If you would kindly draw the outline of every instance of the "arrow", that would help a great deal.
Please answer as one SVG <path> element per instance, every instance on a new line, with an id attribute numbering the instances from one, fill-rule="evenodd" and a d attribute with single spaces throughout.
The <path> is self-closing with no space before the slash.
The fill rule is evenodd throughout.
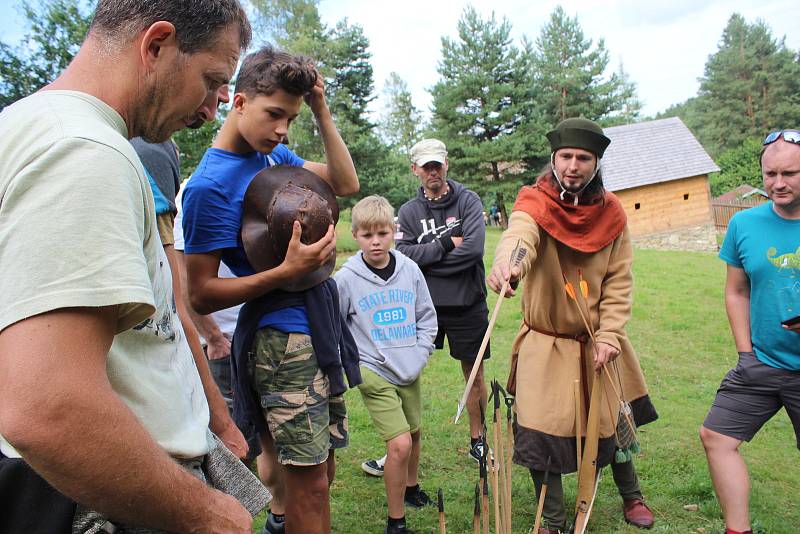
<path id="1" fill-rule="evenodd" d="M 459 402 L 454 423 L 458 423 L 459 419 L 463 412 L 470 392 L 481 364 L 502 303 L 505 299 L 504 296 L 509 286 L 509 279 L 504 281 L 487 328 L 482 341 L 477 355 L 466 384 L 464 392 Z M 511 254 L 509 261 L 509 267 L 517 266 L 522 260 L 527 253 L 527 249 L 520 247 L 521 240 L 519 238 L 516 245 Z"/>
<path id="2" fill-rule="evenodd" d="M 439 487 L 437 496 L 438 498 L 439 526 L 440 534 L 446 534 L 446 522 L 444 506 L 443 494 L 443 490 Z"/>

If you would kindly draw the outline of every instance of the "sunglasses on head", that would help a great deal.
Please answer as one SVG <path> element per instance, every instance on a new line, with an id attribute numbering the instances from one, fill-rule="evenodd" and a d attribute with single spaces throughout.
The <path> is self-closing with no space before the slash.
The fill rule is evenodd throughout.
<path id="1" fill-rule="evenodd" d="M 772 143 L 782 137 L 785 141 L 791 143 L 800 144 L 800 130 L 785 130 L 775 131 L 768 134 L 763 141 L 763 145 L 767 145 Z"/>

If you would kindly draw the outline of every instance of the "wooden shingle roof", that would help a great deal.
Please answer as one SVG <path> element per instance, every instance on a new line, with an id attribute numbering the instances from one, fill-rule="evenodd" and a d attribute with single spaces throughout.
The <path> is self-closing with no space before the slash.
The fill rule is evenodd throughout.
<path id="1" fill-rule="evenodd" d="M 691 132 L 678 117 L 669 118 L 627 125 L 605 128 L 604 132 L 612 140 L 602 160 L 602 171 L 604 184 L 607 189 L 615 191 L 691 177 L 716 172 L 720 170 Z"/>

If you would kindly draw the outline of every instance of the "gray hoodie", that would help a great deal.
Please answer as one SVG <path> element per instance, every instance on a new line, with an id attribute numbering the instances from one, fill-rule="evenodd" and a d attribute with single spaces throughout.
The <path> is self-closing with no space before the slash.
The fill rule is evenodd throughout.
<path id="1" fill-rule="evenodd" d="M 397 263 L 393 274 L 386 282 L 367 267 L 360 252 L 351 257 L 334 276 L 339 290 L 340 311 L 344 316 L 359 349 L 361 364 L 396 386 L 411 384 L 421 373 L 434 349 L 433 343 L 437 332 L 437 317 L 424 277 L 416 264 L 398 251 L 392 250 Z"/>

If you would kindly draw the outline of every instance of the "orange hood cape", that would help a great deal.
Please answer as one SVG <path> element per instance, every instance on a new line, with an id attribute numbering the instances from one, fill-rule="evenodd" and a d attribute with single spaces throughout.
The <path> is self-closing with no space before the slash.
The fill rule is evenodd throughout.
<path id="1" fill-rule="evenodd" d="M 552 182 L 548 173 L 531 186 L 521 188 L 512 211 L 522 211 L 530 215 L 538 225 L 554 238 L 573 249 L 586 253 L 595 253 L 615 240 L 625 228 L 627 219 L 621 204 L 614 194 L 603 189 L 601 193 L 590 198 L 581 198 L 578 205 L 573 205 L 572 201 L 564 201 L 560 199 L 559 194 Z"/>

